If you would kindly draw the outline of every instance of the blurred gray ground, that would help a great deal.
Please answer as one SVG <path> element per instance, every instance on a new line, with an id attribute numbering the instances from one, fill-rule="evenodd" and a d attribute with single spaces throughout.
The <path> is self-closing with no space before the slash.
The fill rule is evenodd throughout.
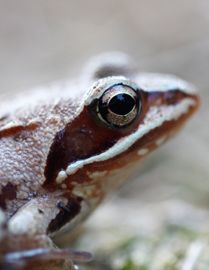
<path id="1" fill-rule="evenodd" d="M 107 50 L 119 50 L 129 54 L 137 61 L 141 70 L 148 71 L 170 73 L 177 75 L 193 83 L 199 88 L 202 99 L 202 105 L 200 110 L 176 139 L 164 146 L 151 156 L 137 179 L 126 185 L 109 204 L 98 209 L 89 221 L 87 232 L 80 241 L 81 249 L 88 249 L 95 253 L 101 248 L 101 254 L 106 254 L 104 250 L 113 250 L 110 246 L 111 240 L 106 245 L 103 238 L 108 239 L 121 239 L 121 234 L 129 232 L 139 235 L 143 232 L 145 239 L 152 238 L 158 233 L 162 236 L 167 234 L 167 228 L 174 224 L 193 232 L 184 243 L 180 263 L 174 267 L 166 268 L 158 263 L 142 269 L 180 269 L 184 270 L 201 269 L 209 269 L 209 260 L 205 253 L 208 249 L 207 243 L 209 236 L 209 160 L 208 156 L 209 150 L 209 112 L 208 108 L 209 98 L 209 0 L 177 0 L 173 1 L 163 0 L 120 0 L 110 1 L 82 0 L 78 1 L 66 0 L 29 0 L 0 0 L 0 88 L 2 93 L 16 90 L 21 88 L 25 89 L 48 82 L 66 78 L 79 74 L 80 67 L 89 57 Z M 118 229 L 107 238 L 103 228 L 109 232 L 110 228 L 121 228 L 122 232 Z M 145 243 L 137 250 L 145 248 L 146 254 L 151 252 L 152 248 L 147 248 L 148 241 L 138 243 Z M 112 268 L 117 269 L 133 269 L 125 268 L 113 260 Z M 191 258 L 196 258 L 192 265 L 188 258 L 193 247 L 195 251 Z M 156 261 L 160 253 L 156 252 L 152 259 Z M 140 253 L 137 258 L 145 258 Z M 171 247 L 175 246 L 171 240 Z"/>

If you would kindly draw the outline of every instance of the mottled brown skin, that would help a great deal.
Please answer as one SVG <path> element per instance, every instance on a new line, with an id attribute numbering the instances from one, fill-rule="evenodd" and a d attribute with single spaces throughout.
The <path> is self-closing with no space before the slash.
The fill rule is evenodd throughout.
<path id="1" fill-rule="evenodd" d="M 177 88 L 175 91 L 163 93 L 161 92 L 154 92 L 146 93 L 140 90 L 143 106 L 140 115 L 132 125 L 124 129 L 110 129 L 96 122 L 91 113 L 91 105 L 84 109 L 82 113 L 71 123 L 70 123 L 56 135 L 53 143 L 51 146 L 49 155 L 47 161 L 47 165 L 45 169 L 45 175 L 46 179 L 44 186 L 52 188 L 54 183 L 56 190 L 57 186 L 55 180 L 58 174 L 61 169 L 66 169 L 69 164 L 76 162 L 104 152 L 115 144 L 123 137 L 127 136 L 136 130 L 141 123 L 143 123 L 144 117 L 150 107 L 157 104 L 159 106 L 162 104 L 176 104 L 186 97 L 194 98 L 198 103 L 198 98 L 181 92 Z M 127 150 L 121 154 L 107 161 L 94 164 L 85 167 L 78 171 L 78 173 L 73 175 L 73 180 L 79 184 L 89 185 L 92 181 L 86 174 L 86 171 L 93 172 L 95 169 L 101 171 L 107 169 L 108 171 L 120 168 L 128 163 L 123 161 L 123 158 L 130 161 L 130 157 L 128 156 L 141 146 L 148 148 L 150 152 L 157 148 L 155 141 L 163 135 L 168 134 L 173 130 L 179 129 L 188 117 L 190 117 L 196 109 L 196 107 L 192 107 L 187 115 L 183 115 L 178 120 L 168 121 L 159 127 L 155 128 L 135 143 Z M 71 186 L 72 177 L 70 176 L 63 182 L 68 186 L 68 190 L 74 187 Z M 113 160 L 117 161 L 115 165 Z"/>
<path id="2" fill-rule="evenodd" d="M 86 218 L 104 198 L 131 178 L 138 170 L 140 160 L 161 145 L 156 142 L 164 136 L 166 141 L 176 133 L 198 107 L 198 96 L 191 86 L 177 79 L 155 74 L 149 87 L 153 90 L 146 89 L 152 77 L 143 85 L 143 76 L 134 73 L 129 58 L 122 54 L 116 53 L 100 57 L 88 66 L 88 76 L 83 76 L 79 81 L 54 84 L 35 91 L 28 97 L 23 95 L 19 98 L 4 100 L 0 109 L 0 206 L 3 210 L 0 214 L 0 252 L 0 263 L 2 268 L 9 265 L 18 269 L 73 269 L 72 258 L 87 260 L 91 257 L 84 253 L 76 254 L 70 250 L 60 251 L 51 240 L 65 238 L 68 233 Z M 139 94 L 142 105 L 134 120 L 122 127 L 106 123 L 99 118 L 96 105 L 99 98 L 110 85 L 114 87 L 115 81 L 121 81 L 120 85 L 131 85 Z M 17 259 L 5 257 L 13 252 L 19 252 Z M 28 250 L 33 251 L 28 258 L 24 252 Z M 128 76 L 137 86 L 126 78 L 114 75 Z M 140 150 L 146 150 L 146 154 L 141 155 Z M 107 76 L 111 76 L 97 82 L 97 80 Z M 180 88 L 181 84 L 187 89 L 185 90 Z M 176 88 L 172 88 L 176 80 Z M 168 89 L 164 89 L 168 83 Z"/>
<path id="3" fill-rule="evenodd" d="M 16 186 L 9 182 L 8 181 L 7 185 L 2 188 L 2 191 L 0 195 L 0 205 L 2 209 L 6 209 L 6 200 L 12 200 L 16 199 Z"/>
<path id="4" fill-rule="evenodd" d="M 59 213 L 56 217 L 56 218 L 51 221 L 47 229 L 47 234 L 50 233 L 56 232 L 58 230 L 64 225 L 69 222 L 70 222 L 70 220 L 76 216 L 80 211 L 81 206 L 80 203 L 83 199 L 82 197 L 71 196 L 69 199 L 68 194 L 66 194 L 66 196 L 68 199 L 68 201 L 66 205 L 62 206 L 62 204 L 60 203 L 58 203 L 58 207 L 61 208 L 61 209 Z"/>

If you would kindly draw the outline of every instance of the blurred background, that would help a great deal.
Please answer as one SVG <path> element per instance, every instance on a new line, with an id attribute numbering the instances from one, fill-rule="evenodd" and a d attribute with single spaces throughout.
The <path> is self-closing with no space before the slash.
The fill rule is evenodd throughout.
<path id="1" fill-rule="evenodd" d="M 79 265 L 80 269 L 109 270 L 133 270 L 138 269 L 165 270 L 200 270 L 209 269 L 209 157 L 209 112 L 208 108 L 209 96 L 209 0 L 177 0 L 173 1 L 163 0 L 97 0 L 82 0 L 76 1 L 68 0 L 29 0 L 0 0 L 0 88 L 2 93 L 10 92 L 30 88 L 49 82 L 79 75 L 81 67 L 89 57 L 110 50 L 120 50 L 132 56 L 138 64 L 140 70 L 153 72 L 172 73 L 196 85 L 202 98 L 202 107 L 179 136 L 150 156 L 138 178 L 127 184 L 111 201 L 100 207 L 88 221 L 82 234 L 74 243 L 75 249 L 91 251 L 96 259 L 90 264 Z"/>

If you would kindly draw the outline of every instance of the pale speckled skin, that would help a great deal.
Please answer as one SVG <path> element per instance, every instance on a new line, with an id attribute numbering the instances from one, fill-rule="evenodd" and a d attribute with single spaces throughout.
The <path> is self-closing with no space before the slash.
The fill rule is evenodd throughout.
<path id="1" fill-rule="evenodd" d="M 172 90 L 174 86 L 189 94 L 195 93 L 195 88 L 183 81 L 171 76 L 156 74 L 138 74 L 133 67 L 134 66 L 128 57 L 121 53 L 105 54 L 89 62 L 79 79 L 60 83 L 55 83 L 14 97 L 1 99 L 0 114 L 0 162 L 0 201 L 5 211 L 0 213 L 0 220 L 1 230 L 0 239 L 1 243 L 0 248 L 1 253 L 5 254 L 9 252 L 27 250 L 39 248 L 56 248 L 50 237 L 63 239 L 63 233 L 67 232 L 83 220 L 101 201 L 105 196 L 119 187 L 136 173 L 140 162 L 134 157 L 142 158 L 160 145 L 160 141 L 150 150 L 146 147 L 142 147 L 133 151 L 134 158 L 129 165 L 130 154 L 123 161 L 125 165 L 121 168 L 119 160 L 117 166 L 112 169 L 99 168 L 95 167 L 95 171 L 85 171 L 89 180 L 88 184 L 83 184 L 74 180 L 72 172 L 72 182 L 69 173 L 67 182 L 60 178 L 55 184 L 56 189 L 51 190 L 43 185 L 46 180 L 44 173 L 48 156 L 56 134 L 79 116 L 84 109 L 84 105 L 88 105 L 102 90 L 103 86 L 112 83 L 112 78 L 102 80 L 91 88 L 92 84 L 101 77 L 116 75 L 126 76 L 147 91 L 155 90 L 164 91 L 168 88 Z M 188 99 L 178 106 L 172 107 L 154 105 L 147 113 L 144 124 L 140 127 L 133 138 L 135 142 L 144 135 L 148 134 L 150 129 L 162 125 L 165 120 L 177 119 L 183 114 L 187 114 L 189 107 L 198 105 L 193 100 Z M 81 209 L 79 213 L 67 223 L 57 230 L 48 233 L 47 228 L 60 212 L 58 201 L 67 206 L 66 192 L 82 198 Z M 63 256 L 63 260 L 37 260 L 30 265 L 30 259 L 21 269 L 60 269 L 74 269 L 71 260 L 66 260 Z M 118 141 L 117 145 L 102 153 L 92 157 L 96 164 L 110 159 L 125 152 L 133 143 L 128 136 Z M 83 163 L 75 163 L 75 172 L 92 163 L 90 158 Z M 165 137 L 163 143 L 170 138 L 175 129 L 164 133 Z M 69 192 L 67 185 L 69 181 L 72 188 Z M 21 259 L 21 252 L 18 258 Z M 131 145 L 126 147 L 127 143 Z"/>
<path id="2" fill-rule="evenodd" d="M 8 215 L 12 215 L 15 210 L 24 202 L 23 200 L 27 199 L 30 193 L 41 189 L 42 185 L 45 180 L 44 173 L 44 169 L 47 156 L 55 134 L 67 124 L 72 118 L 65 115 L 62 110 L 68 107 L 68 112 L 71 116 L 70 112 L 73 107 L 67 103 L 66 107 L 60 108 L 63 104 L 59 103 L 55 105 L 44 105 L 35 107 L 33 110 L 28 109 L 16 114 L 13 118 L 13 122 L 24 127 L 25 130 L 21 133 L 21 135 L 14 140 L 13 136 L 4 138 L 1 139 L 0 143 L 1 169 L 0 171 L 1 187 L 6 185 L 8 181 L 17 187 L 17 200 L 8 202 Z M 34 123 L 38 125 L 35 130 L 30 130 L 30 121 L 35 119 Z M 26 141 L 22 136 L 27 137 Z M 3 129 L 4 122 L 2 122 L 2 127 Z"/>

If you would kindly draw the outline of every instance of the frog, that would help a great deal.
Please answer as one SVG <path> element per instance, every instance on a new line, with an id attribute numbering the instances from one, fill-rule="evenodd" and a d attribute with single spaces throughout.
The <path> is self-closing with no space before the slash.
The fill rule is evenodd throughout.
<path id="1" fill-rule="evenodd" d="M 19 269 L 23 270 L 32 269 L 74 269 L 74 260 L 82 260 L 87 261 L 91 259 L 91 253 L 59 248 L 55 243 L 62 243 L 96 208 L 104 199 L 133 178 L 138 172 L 144 159 L 152 152 L 157 149 L 178 133 L 187 120 L 192 116 L 199 106 L 199 95 L 197 89 L 191 84 L 173 75 L 154 73 L 140 72 L 132 59 L 124 53 L 115 51 L 104 53 L 89 60 L 77 78 L 55 82 L 26 91 L 19 92 L 15 94 L 2 96 L 0 110 L 0 264 L 2 269 Z"/>

